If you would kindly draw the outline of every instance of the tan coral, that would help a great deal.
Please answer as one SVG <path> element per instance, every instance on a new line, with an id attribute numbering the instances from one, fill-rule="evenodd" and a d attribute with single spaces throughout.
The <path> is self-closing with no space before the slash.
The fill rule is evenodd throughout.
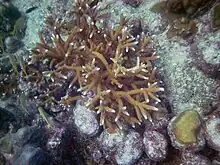
<path id="1" fill-rule="evenodd" d="M 128 20 L 122 17 L 117 28 L 108 29 L 101 26 L 97 26 L 97 22 L 102 23 L 102 19 L 106 17 L 106 13 L 100 14 L 99 9 L 95 6 L 91 8 L 88 4 L 88 0 L 77 0 L 73 12 L 76 24 L 72 25 L 69 31 L 69 35 L 65 41 L 60 34 L 62 26 L 54 26 L 53 45 L 47 44 L 41 35 L 41 41 L 33 51 L 35 60 L 44 59 L 46 58 L 50 60 L 50 66 L 56 68 L 53 72 L 53 76 L 65 79 L 69 71 L 74 71 L 75 75 L 69 86 L 70 87 L 75 83 L 79 83 L 80 88 L 78 89 L 82 94 L 82 96 L 87 96 L 87 93 L 92 92 L 94 95 L 88 99 L 87 105 L 100 114 L 100 125 L 102 125 L 111 132 L 118 128 L 122 128 L 122 122 L 126 122 L 134 126 L 141 123 L 145 118 L 151 120 L 151 111 L 157 111 L 156 104 L 159 100 L 157 93 L 164 90 L 157 85 L 157 80 L 155 75 L 156 69 L 153 64 L 153 61 L 158 58 L 154 53 L 149 53 L 148 47 L 149 41 L 143 33 L 136 38 L 131 35 L 127 26 Z M 69 103 L 79 98 L 66 95 L 61 102 Z"/>

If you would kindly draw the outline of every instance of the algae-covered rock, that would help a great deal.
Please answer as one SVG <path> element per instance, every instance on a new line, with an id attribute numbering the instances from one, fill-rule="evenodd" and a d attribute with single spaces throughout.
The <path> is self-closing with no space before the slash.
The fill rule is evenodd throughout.
<path id="1" fill-rule="evenodd" d="M 123 2 L 132 6 L 133 7 L 137 7 L 144 1 L 142 0 L 122 0 Z"/>
<path id="2" fill-rule="evenodd" d="M 108 159 L 112 164 L 127 165 L 133 165 L 135 161 L 137 161 L 141 156 L 143 152 L 143 140 L 141 136 L 138 132 L 132 131 L 125 133 L 119 132 L 119 131 L 113 134 L 109 134 L 107 131 L 103 131 L 98 140 L 100 146 L 104 154 L 104 157 Z"/>
<path id="3" fill-rule="evenodd" d="M 22 148 L 21 153 L 16 154 L 12 164 L 15 165 L 26 165 L 24 164 L 31 165 L 44 165 L 49 164 L 50 160 L 50 158 L 47 153 L 43 151 L 40 147 L 38 147 L 30 145 L 26 145 Z"/>
<path id="4" fill-rule="evenodd" d="M 166 139 L 163 134 L 160 133 L 156 131 L 145 131 L 144 136 L 143 142 L 144 144 L 145 152 L 150 159 L 156 161 L 161 161 L 165 159 L 167 155 L 167 149 L 168 144 Z"/>
<path id="5" fill-rule="evenodd" d="M 185 112 L 184 112 L 175 120 L 174 124 L 175 130 L 174 129 L 176 137 L 179 142 L 185 144 L 191 144 L 196 142 L 197 140 L 197 131 L 201 123 L 199 118 L 199 114 L 195 111 L 187 111 Z"/>
<path id="6" fill-rule="evenodd" d="M 199 150 L 204 147 L 205 141 L 202 135 L 203 130 L 201 128 L 201 121 L 200 116 L 197 111 L 192 110 L 188 110 L 181 113 L 175 117 L 171 120 L 168 126 L 168 132 L 171 139 L 172 144 L 175 148 L 180 149 L 185 149 L 189 148 L 193 150 Z"/>
<path id="7" fill-rule="evenodd" d="M 79 131 L 84 134 L 88 136 L 94 136 L 98 133 L 100 128 L 98 123 L 96 113 L 95 113 L 89 109 L 83 104 L 79 103 L 81 102 L 79 100 L 74 110 L 74 123 Z"/>
<path id="8" fill-rule="evenodd" d="M 0 152 L 3 153 L 7 153 L 8 154 L 13 153 L 14 147 L 13 146 L 13 142 L 11 136 L 12 135 L 6 134 L 4 137 L 0 138 Z"/>
<path id="9" fill-rule="evenodd" d="M 191 1 L 187 0 L 167 0 L 167 8 L 171 11 L 175 13 L 187 15 L 185 16 L 190 17 L 194 17 L 210 9 L 210 5 L 214 3 L 216 1 L 214 0 L 195 0 Z"/>
<path id="10" fill-rule="evenodd" d="M 4 2 L 0 2 L 0 34 L 0 52 L 4 51 L 3 50 L 3 41 L 5 37 L 9 35 L 10 32 L 14 30 L 14 24 L 15 24 L 17 19 L 21 16 L 21 14 L 18 9 L 11 4 L 12 3 Z"/>
<path id="11" fill-rule="evenodd" d="M 169 23 L 170 27 L 167 33 L 168 38 L 171 38 L 175 36 L 179 36 L 184 39 L 185 39 L 192 35 L 197 33 L 198 29 L 195 21 L 194 21 L 190 19 L 182 12 L 173 12 L 170 6 L 168 6 L 172 4 L 169 4 L 170 1 L 163 1 L 159 3 L 154 5 L 151 9 L 153 12 L 160 13 L 164 20 L 165 21 Z"/>
<path id="12" fill-rule="evenodd" d="M 5 165 L 6 163 L 6 161 L 4 156 L 1 152 L 0 155 L 0 165 Z"/>
<path id="13" fill-rule="evenodd" d="M 164 19 L 166 22 L 167 20 L 170 25 L 170 27 L 167 35 L 168 35 L 169 38 L 176 36 L 180 36 L 184 39 L 186 39 L 192 35 L 196 34 L 198 30 L 197 24 L 195 20 L 198 16 L 200 16 L 210 9 L 211 9 L 214 4 L 216 0 L 196 0 L 192 1 L 186 0 L 165 0 L 167 1 L 162 1 L 154 5 L 151 9 L 154 12 L 160 13 L 161 15 Z"/>
<path id="14" fill-rule="evenodd" d="M 213 117 L 209 119 L 205 122 L 205 135 L 208 145 L 212 148 L 218 151 L 220 151 L 220 118 L 218 117 Z"/>
<path id="15" fill-rule="evenodd" d="M 182 155 L 182 164 L 187 165 L 214 165 L 210 163 L 212 162 L 206 157 L 200 154 L 192 152 L 183 152 Z"/>
<path id="16" fill-rule="evenodd" d="M 214 30 L 216 30 L 220 29 L 220 3 L 216 5 L 214 9 L 213 18 L 212 26 Z"/>
<path id="17" fill-rule="evenodd" d="M 196 23 L 193 21 L 186 19 L 183 18 L 178 20 L 173 21 L 173 22 L 167 33 L 168 38 L 171 38 L 175 36 L 179 36 L 183 38 L 184 39 L 185 39 L 192 35 L 197 33 L 198 29 Z"/>
<path id="18" fill-rule="evenodd" d="M 194 18 L 200 15 L 201 15 L 210 9 L 211 9 L 211 6 L 217 1 L 215 0 L 196 0 L 192 1 L 186 0 L 167 0 L 158 3 L 153 6 L 152 10 L 155 12 L 160 12 L 160 13 L 165 11 L 167 15 L 169 12 L 169 17 L 181 17 L 183 16 L 189 18 Z"/>

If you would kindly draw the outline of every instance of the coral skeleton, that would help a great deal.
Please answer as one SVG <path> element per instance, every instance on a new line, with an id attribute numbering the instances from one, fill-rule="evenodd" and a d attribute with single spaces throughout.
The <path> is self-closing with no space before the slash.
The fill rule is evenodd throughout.
<path id="1" fill-rule="evenodd" d="M 73 14 L 74 19 L 71 23 L 55 21 L 53 25 L 53 29 L 52 44 L 47 43 L 42 34 L 40 34 L 41 43 L 38 43 L 33 50 L 33 61 L 39 61 L 47 59 L 50 63 L 51 73 L 52 80 L 57 78 L 65 80 L 69 78 L 69 73 L 75 73 L 67 88 L 71 88 L 75 84 L 79 84 L 79 91 L 82 97 L 88 98 L 86 105 L 99 114 L 100 114 L 100 124 L 110 132 L 114 132 L 118 128 L 123 128 L 123 123 L 128 123 L 135 127 L 135 124 L 140 124 L 145 119 L 152 120 L 151 115 L 151 111 L 158 111 L 156 105 L 160 100 L 157 92 L 165 90 L 157 85 L 157 68 L 155 68 L 153 63 L 158 57 L 149 47 L 150 40 L 143 33 L 135 38 L 131 35 L 127 26 L 129 21 L 122 16 L 119 24 L 116 28 L 107 28 L 103 25 L 103 21 L 108 15 L 96 6 L 90 7 L 88 0 L 76 0 L 73 12 L 68 12 Z M 67 92 L 66 94 L 59 102 L 67 105 L 79 98 L 79 96 L 69 96 Z M 61 34 L 65 30 L 69 34 L 66 38 Z"/>

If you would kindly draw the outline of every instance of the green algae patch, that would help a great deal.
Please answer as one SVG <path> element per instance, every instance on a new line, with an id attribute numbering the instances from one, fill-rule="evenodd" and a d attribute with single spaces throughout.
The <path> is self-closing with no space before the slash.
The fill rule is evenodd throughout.
<path id="1" fill-rule="evenodd" d="M 174 131 L 176 138 L 178 142 L 187 145 L 189 145 L 197 142 L 197 133 L 199 128 L 201 124 L 200 117 L 197 111 L 192 110 L 188 110 L 180 114 L 179 116 L 174 123 Z"/>

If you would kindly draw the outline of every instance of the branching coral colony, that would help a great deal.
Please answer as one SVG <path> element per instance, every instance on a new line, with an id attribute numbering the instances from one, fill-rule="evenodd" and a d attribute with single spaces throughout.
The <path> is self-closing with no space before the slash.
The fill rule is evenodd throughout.
<path id="1" fill-rule="evenodd" d="M 64 40 L 60 33 L 63 25 L 55 23 L 53 30 L 54 35 L 52 36 L 53 44 L 51 45 L 47 44 L 44 38 L 41 36 L 41 43 L 38 43 L 36 47 L 33 51 L 33 58 L 35 62 L 40 60 L 47 59 L 50 61 L 50 67 L 53 68 L 52 75 L 64 80 L 68 78 L 68 74 L 74 72 L 74 76 L 69 84 L 69 89 L 76 83 L 80 85 L 79 90 L 83 97 L 88 97 L 87 106 L 96 111 L 100 116 L 100 124 L 110 132 L 122 127 L 123 123 L 128 123 L 134 126 L 141 123 L 143 119 L 147 119 L 151 120 L 150 112 L 158 110 L 155 103 L 160 102 L 157 92 L 165 90 L 157 85 L 156 72 L 152 62 L 158 58 L 155 53 L 149 52 L 148 46 L 149 40 L 142 34 L 135 38 L 130 34 L 127 26 L 128 20 L 121 17 L 119 27 L 110 29 L 102 25 L 102 19 L 106 18 L 106 13 L 103 14 L 97 6 L 90 8 L 88 0 L 76 0 L 73 13 L 74 17 L 74 26 L 69 26 L 67 39 Z M 79 96 L 73 97 L 67 94 L 59 101 L 64 104 L 69 104 L 77 99 Z"/>

